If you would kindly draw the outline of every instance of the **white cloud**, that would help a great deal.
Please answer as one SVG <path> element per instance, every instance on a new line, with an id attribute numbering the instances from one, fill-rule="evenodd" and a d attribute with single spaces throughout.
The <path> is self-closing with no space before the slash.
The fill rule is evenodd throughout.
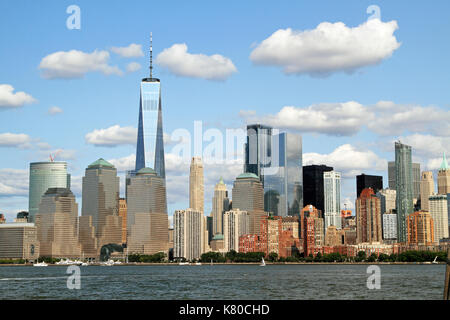
<path id="1" fill-rule="evenodd" d="M 450 110 L 446 110 L 433 106 L 426 106 L 403 104 L 399 104 L 389 101 L 381 101 L 368 108 L 374 115 L 367 124 L 368 128 L 375 133 L 382 135 L 399 135 L 406 131 L 412 132 L 423 133 L 431 132 L 437 135 L 446 136 L 450 136 Z"/>
<path id="2" fill-rule="evenodd" d="M 135 168 L 135 154 L 133 153 L 128 156 L 120 158 L 106 160 L 115 166 L 118 172 L 124 172 L 128 170 L 131 170 Z"/>
<path id="3" fill-rule="evenodd" d="M 387 171 L 387 160 L 381 158 L 371 150 L 358 150 L 353 146 L 349 144 L 345 144 L 340 146 L 330 153 L 329 154 L 309 153 L 305 153 L 303 156 L 303 165 L 310 165 L 315 164 L 319 165 L 324 164 L 333 167 L 335 171 L 341 172 L 342 176 L 345 178 L 353 178 L 357 175 L 373 170 L 378 171 Z"/>
<path id="4" fill-rule="evenodd" d="M 14 93 L 14 87 L 8 84 L 0 84 L 0 110 L 10 108 L 16 108 L 24 106 L 26 104 L 30 104 L 38 101 L 30 95 L 22 91 Z"/>
<path id="5" fill-rule="evenodd" d="M 450 136 L 450 111 L 433 106 L 425 106 L 402 104 L 398 104 L 388 101 L 380 101 L 374 105 L 365 106 L 354 101 L 340 103 L 323 103 L 315 104 L 305 107 L 285 106 L 278 113 L 259 116 L 253 111 L 240 110 L 239 115 L 249 123 L 263 123 L 281 129 L 290 129 L 302 132 L 308 132 L 339 136 L 347 136 L 356 134 L 364 127 L 379 135 L 386 136 L 397 136 L 406 132 L 411 133 L 433 133 L 439 136 Z"/>
<path id="6" fill-rule="evenodd" d="M 130 73 L 135 72 L 141 69 L 141 65 L 139 63 L 135 62 L 132 62 L 128 64 L 126 68 L 126 71 Z"/>
<path id="7" fill-rule="evenodd" d="M 137 140 L 137 129 L 133 127 L 120 127 L 120 125 L 115 125 L 105 129 L 97 129 L 85 135 L 85 139 L 86 143 L 95 145 L 96 146 L 100 146 L 113 147 L 119 145 L 127 145 L 125 144 L 135 145 Z"/>
<path id="8" fill-rule="evenodd" d="M 253 112 L 240 111 L 240 116 L 245 118 L 248 123 L 263 123 L 278 128 L 283 128 L 296 130 L 300 132 L 310 132 L 342 136 L 352 135 L 356 134 L 365 123 L 367 117 L 371 118 L 371 115 L 367 113 L 367 109 L 362 105 L 353 101 L 342 103 L 324 103 L 312 105 L 304 108 L 289 106 L 283 107 L 277 114 L 273 115 L 258 116 Z"/>
<path id="9" fill-rule="evenodd" d="M 0 147 L 12 147 L 25 148 L 29 148 L 31 145 L 32 140 L 31 137 L 26 134 L 5 133 L 1 133 L 3 134 L 0 134 Z"/>
<path id="10" fill-rule="evenodd" d="M 383 22 L 378 19 L 371 19 L 356 27 L 350 28 L 341 22 L 333 23 L 326 22 L 320 23 L 314 30 L 297 31 L 290 28 L 277 30 L 268 38 L 262 41 L 251 53 L 250 58 L 255 64 L 280 66 L 285 74 L 309 74 L 315 76 L 325 76 L 338 71 L 352 72 L 362 67 L 374 65 L 391 56 L 400 45 L 393 33 L 398 28 L 397 21 Z"/>
<path id="11" fill-rule="evenodd" d="M 142 50 L 142 45 L 141 45 L 133 43 L 126 47 L 113 47 L 112 46 L 111 51 L 123 57 L 128 58 L 136 57 L 140 57 L 144 56 L 144 54 Z"/>
<path id="12" fill-rule="evenodd" d="M 201 78 L 209 80 L 226 80 L 233 73 L 237 71 L 237 69 L 229 58 L 216 54 L 209 56 L 202 54 L 192 54 L 187 52 L 188 48 L 186 44 L 175 44 L 169 48 L 163 50 L 157 57 L 156 63 L 164 67 L 166 67 L 169 71 L 178 76 Z"/>
<path id="13" fill-rule="evenodd" d="M 76 50 L 55 52 L 43 58 L 40 63 L 39 68 L 42 72 L 42 76 L 47 79 L 69 79 L 82 78 L 87 72 L 100 72 L 106 75 L 116 74 L 117 75 L 121 75 L 124 73 L 117 67 L 108 65 L 109 57 L 110 57 L 109 52 L 96 50 L 91 53 L 87 53 Z"/>
<path id="14" fill-rule="evenodd" d="M 64 111 L 60 108 L 56 106 L 55 106 L 48 108 L 48 114 L 53 115 L 59 114 L 63 112 Z"/>
<path id="15" fill-rule="evenodd" d="M 0 197 L 5 196 L 28 196 L 28 188 L 29 174 L 28 170 L 14 169 L 0 169 Z"/>

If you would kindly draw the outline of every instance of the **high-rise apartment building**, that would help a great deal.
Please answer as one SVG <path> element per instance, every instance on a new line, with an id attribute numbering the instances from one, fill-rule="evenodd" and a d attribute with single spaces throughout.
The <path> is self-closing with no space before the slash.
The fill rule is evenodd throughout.
<path id="1" fill-rule="evenodd" d="M 300 238 L 304 240 L 305 236 L 304 234 L 305 226 L 303 225 L 305 217 L 307 217 L 313 215 L 316 217 L 324 219 L 323 218 L 323 213 L 312 205 L 307 205 L 301 210 L 300 217 Z M 321 229 L 323 229 L 322 231 L 324 232 L 324 228 Z"/>
<path id="2" fill-rule="evenodd" d="M 420 212 L 415 212 L 407 216 L 407 243 L 413 245 L 434 245 L 434 225 L 433 220 L 430 213 L 425 211 L 418 211 Z"/>
<path id="3" fill-rule="evenodd" d="M 260 223 L 267 215 L 264 211 L 264 192 L 262 183 L 256 175 L 252 173 L 243 173 L 238 176 L 234 182 L 232 192 L 232 205 L 233 209 L 239 209 L 248 213 L 250 221 L 249 224 L 249 234 L 260 234 Z"/>
<path id="4" fill-rule="evenodd" d="M 443 159 L 443 160 L 440 168 L 438 172 L 438 194 L 445 194 L 450 193 L 450 168 L 448 165 L 448 163 L 444 152 Z"/>
<path id="5" fill-rule="evenodd" d="M 361 193 L 360 197 L 357 198 L 356 203 L 356 217 L 357 243 L 363 243 L 382 242 L 382 232 L 381 209 L 381 201 L 374 193 L 373 189 L 369 188 L 365 188 Z"/>
<path id="6" fill-rule="evenodd" d="M 324 173 L 326 172 L 333 171 L 334 168 L 323 165 L 309 165 L 303 167 L 304 198 L 304 205 L 312 205 L 322 212 L 324 212 Z"/>
<path id="7" fill-rule="evenodd" d="M 303 244 L 304 256 L 306 257 L 310 255 L 310 254 L 315 255 L 315 250 L 320 247 L 324 245 L 325 238 L 324 233 L 324 222 L 323 218 L 320 218 L 318 214 L 319 211 L 317 209 L 310 205 L 309 210 L 302 211 L 304 215 L 302 224 Z"/>
<path id="8" fill-rule="evenodd" d="M 67 162 L 55 162 L 51 161 L 49 162 L 38 162 L 30 163 L 29 184 L 29 222 L 35 222 L 34 218 L 39 210 L 39 205 L 44 194 L 49 188 L 70 188 L 70 176 L 67 172 Z"/>
<path id="9" fill-rule="evenodd" d="M 137 172 L 135 176 L 130 178 L 130 183 L 128 187 L 127 212 L 127 245 L 129 253 L 152 254 L 163 252 L 167 253 L 168 247 L 168 218 L 166 200 L 166 188 L 164 179 L 158 175 L 152 168 L 143 168 Z"/>
<path id="10" fill-rule="evenodd" d="M 412 185 L 413 185 L 412 189 L 413 199 L 420 199 L 421 174 L 420 163 L 413 163 L 411 164 L 412 176 Z M 396 172 L 395 161 L 390 161 L 392 162 L 388 162 L 388 171 L 389 189 L 397 190 L 396 189 Z"/>
<path id="11" fill-rule="evenodd" d="M 377 197 L 380 198 L 381 208 L 381 212 L 382 214 L 392 212 L 396 209 L 396 190 L 390 189 L 381 189 L 383 190 L 379 190 L 376 194 Z"/>
<path id="12" fill-rule="evenodd" d="M 341 229 L 341 206 L 340 202 L 341 188 L 341 173 L 334 171 L 330 171 L 328 172 L 324 172 L 323 176 L 324 184 L 324 206 L 325 230 L 331 225 L 335 225 L 337 229 Z"/>
<path id="13" fill-rule="evenodd" d="M 173 217 L 174 231 L 174 259 L 178 259 L 183 258 L 190 261 L 196 259 L 198 260 L 205 251 L 205 243 L 207 236 L 205 222 L 206 224 L 206 218 L 200 210 L 189 209 L 183 210 L 176 210 Z"/>
<path id="14" fill-rule="evenodd" d="M 66 188 L 49 188 L 43 196 L 40 204 L 38 213 L 35 217 L 37 233 L 37 238 L 40 244 L 40 256 L 56 258 L 60 257 L 71 258 L 79 258 L 81 255 L 81 249 L 78 236 L 78 205 L 72 192 Z"/>
<path id="15" fill-rule="evenodd" d="M 258 124 L 247 126 L 247 142 L 245 145 L 245 156 L 244 173 L 252 173 L 258 176 L 262 183 L 264 188 L 264 210 L 272 213 L 277 216 L 298 215 L 300 210 L 303 206 L 303 185 L 302 162 L 302 140 L 301 136 L 288 133 L 278 133 L 270 127 Z"/>
<path id="16" fill-rule="evenodd" d="M 449 230 L 448 225 L 449 227 L 448 214 L 448 203 L 447 194 L 436 194 L 429 197 L 429 211 L 433 220 L 434 236 L 434 241 L 438 244 L 440 240 L 445 238 L 449 238 Z"/>
<path id="17" fill-rule="evenodd" d="M 397 238 L 397 215 L 393 213 L 392 212 L 386 212 L 382 214 L 382 224 L 383 236 L 383 240 L 396 240 Z"/>
<path id="18" fill-rule="evenodd" d="M 363 190 L 367 188 L 372 188 L 375 194 L 376 193 L 380 190 L 383 189 L 383 178 L 384 177 L 380 176 L 362 174 L 357 176 L 356 177 L 356 181 L 357 193 L 356 198 L 358 198 Z"/>
<path id="19" fill-rule="evenodd" d="M 237 252 L 239 251 L 239 237 L 245 234 L 249 234 L 250 220 L 249 215 L 246 211 L 242 211 L 238 209 L 233 209 L 224 213 L 223 219 L 224 223 L 223 227 L 224 231 L 224 248 L 226 252 L 233 250 Z"/>
<path id="20" fill-rule="evenodd" d="M 200 157 L 193 157 L 191 163 L 190 167 L 189 190 L 189 203 L 190 203 L 189 207 L 195 210 L 199 211 L 204 212 L 204 182 L 203 165 Z"/>
<path id="21" fill-rule="evenodd" d="M 429 204 L 429 197 L 433 194 L 435 193 L 435 187 L 434 183 L 433 174 L 431 171 L 424 171 L 423 173 L 422 171 L 421 182 L 421 209 L 426 211 L 430 211 Z"/>
<path id="22" fill-rule="evenodd" d="M 214 189 L 214 195 L 212 199 L 212 204 L 213 226 L 213 236 L 217 234 L 223 234 L 223 216 L 224 212 L 229 210 L 229 201 L 227 188 L 223 181 L 222 177 L 216 185 Z"/>
<path id="23" fill-rule="evenodd" d="M 404 243 L 407 239 L 407 234 L 406 217 L 413 213 L 413 181 L 411 155 L 411 147 L 400 142 L 395 142 L 395 161 L 396 205 L 396 211 L 398 220 L 397 224 L 398 232 L 397 230 L 398 241 Z"/>
<path id="24" fill-rule="evenodd" d="M 88 216 L 92 216 L 92 222 L 95 232 L 95 236 L 98 242 L 97 247 L 99 251 L 103 245 L 114 243 L 115 244 L 122 244 L 122 218 L 118 216 L 119 208 L 119 186 L 120 180 L 117 174 L 116 168 L 110 163 L 101 158 L 88 166 L 85 171 L 85 175 L 82 180 L 82 217 Z"/>

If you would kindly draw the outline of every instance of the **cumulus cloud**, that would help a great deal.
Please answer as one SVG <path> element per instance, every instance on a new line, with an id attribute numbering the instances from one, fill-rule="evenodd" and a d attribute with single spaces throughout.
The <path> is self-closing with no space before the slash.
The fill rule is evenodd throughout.
<path id="1" fill-rule="evenodd" d="M 141 65 L 139 63 L 135 62 L 133 62 L 129 63 L 126 67 L 126 71 L 130 73 L 135 72 L 141 69 Z"/>
<path id="2" fill-rule="evenodd" d="M 349 136 L 358 133 L 364 127 L 379 135 L 386 136 L 396 136 L 406 133 L 433 133 L 439 136 L 450 136 L 450 111 L 433 106 L 426 106 L 399 104 L 389 101 L 381 101 L 373 105 L 363 105 L 357 102 L 350 101 L 341 103 L 324 103 L 314 104 L 306 107 L 284 106 L 277 114 L 258 115 L 253 111 L 240 110 L 239 116 L 249 123 L 263 123 L 281 129 L 290 129 L 302 132 L 307 132 L 338 136 Z"/>
<path id="3" fill-rule="evenodd" d="M 5 133 L 1 133 L 3 134 L 0 134 L 0 147 L 12 147 L 23 148 L 27 148 L 31 147 L 31 144 L 32 140 L 30 136 L 26 134 Z"/>
<path id="4" fill-rule="evenodd" d="M 18 92 L 14 92 L 14 87 L 8 84 L 0 84 L 0 110 L 5 109 L 14 108 L 18 108 L 23 106 L 26 104 L 30 104 L 38 101 L 30 95 L 22 91 Z"/>
<path id="5" fill-rule="evenodd" d="M 169 48 L 163 50 L 157 57 L 156 62 L 161 66 L 166 68 L 175 75 L 180 76 L 197 78 L 201 78 L 209 80 L 226 80 L 233 73 L 237 71 L 237 69 L 229 58 L 216 54 L 209 56 L 202 54 L 192 54 L 187 52 L 188 48 L 186 44 L 175 44 Z"/>
<path id="6" fill-rule="evenodd" d="M 126 172 L 127 170 L 131 170 L 135 168 L 135 154 L 133 153 L 128 156 L 106 160 L 115 166 L 118 172 Z"/>
<path id="7" fill-rule="evenodd" d="M 262 41 L 251 53 L 250 58 L 255 64 L 279 66 L 283 68 L 285 74 L 309 74 L 315 76 L 326 76 L 334 72 L 351 72 L 363 67 L 378 64 L 383 60 L 390 57 L 400 45 L 393 33 L 398 29 L 397 21 L 383 22 L 378 19 L 371 19 L 354 28 L 348 27 L 342 22 L 331 23 L 327 22 L 320 23 L 314 30 L 295 31 L 290 28 L 277 30 L 268 38 Z"/>
<path id="8" fill-rule="evenodd" d="M 71 79 L 82 78 L 87 72 L 100 72 L 106 75 L 116 74 L 117 75 L 122 75 L 123 73 L 118 67 L 109 65 L 108 62 L 110 57 L 109 52 L 96 50 L 91 53 L 88 53 L 77 50 L 73 50 L 69 51 L 61 51 L 50 54 L 43 58 L 40 63 L 39 68 L 43 77 L 47 79 Z"/>
<path id="9" fill-rule="evenodd" d="M 53 115 L 59 114 L 63 112 L 64 111 L 60 108 L 56 106 L 55 106 L 48 108 L 48 114 Z"/>
<path id="10" fill-rule="evenodd" d="M 312 105 L 304 108 L 289 106 L 285 106 L 277 113 L 273 115 L 258 116 L 253 112 L 240 111 L 240 116 L 245 118 L 248 123 L 263 123 L 278 128 L 283 128 L 296 130 L 300 132 L 309 132 L 320 133 L 330 135 L 346 136 L 356 134 L 360 129 L 362 125 L 366 122 L 367 114 L 366 108 L 362 105 L 353 101 L 342 103 L 324 103 Z"/>
<path id="11" fill-rule="evenodd" d="M 0 197 L 7 196 L 7 197 L 16 196 L 28 196 L 28 186 L 29 174 L 28 170 L 16 169 L 8 169 L 0 169 Z"/>
<path id="12" fill-rule="evenodd" d="M 98 146 L 113 147 L 119 145 L 135 145 L 137 140 L 137 129 L 133 127 L 120 127 L 120 125 L 114 125 L 110 127 L 105 129 L 97 129 L 85 135 L 85 139 L 86 143 L 91 144 Z"/>
<path id="13" fill-rule="evenodd" d="M 133 43 L 126 47 L 113 47 L 112 46 L 111 51 L 123 57 L 127 58 L 140 57 L 144 56 L 144 54 L 142 50 L 142 45 Z"/>
<path id="14" fill-rule="evenodd" d="M 310 165 L 314 164 L 318 165 L 325 164 L 333 167 L 336 171 L 340 172 L 344 178 L 354 178 L 355 176 L 370 170 L 383 171 L 387 170 L 387 160 L 381 158 L 371 150 L 359 150 L 349 144 L 345 144 L 340 146 L 330 153 L 329 154 L 309 153 L 305 153 L 303 156 L 303 165 Z"/>

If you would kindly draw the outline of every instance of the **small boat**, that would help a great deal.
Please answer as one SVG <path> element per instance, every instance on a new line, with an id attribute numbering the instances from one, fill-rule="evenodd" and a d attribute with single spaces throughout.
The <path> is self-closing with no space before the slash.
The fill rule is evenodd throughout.
<path id="1" fill-rule="evenodd" d="M 194 264 L 198 266 L 201 265 L 203 264 L 200 262 L 197 262 Z"/>
<path id="2" fill-rule="evenodd" d="M 37 262 L 33 264 L 33 266 L 38 267 L 46 267 L 49 265 L 43 261 L 42 262 L 38 262 L 38 259 Z"/>
<path id="3" fill-rule="evenodd" d="M 432 263 L 433 264 L 438 264 L 437 260 L 438 256 L 436 256 Z"/>
<path id="4" fill-rule="evenodd" d="M 265 266 L 266 265 L 263 257 L 260 265 L 261 266 Z"/>
<path id="5" fill-rule="evenodd" d="M 210 265 L 212 266 L 213 264 L 213 260 L 211 259 Z"/>
<path id="6" fill-rule="evenodd" d="M 179 262 L 179 265 L 190 265 L 190 263 L 188 262 Z"/>
<path id="7" fill-rule="evenodd" d="M 114 265 L 114 261 L 110 259 L 111 260 L 109 260 L 105 262 L 101 262 L 100 266 L 101 265 L 102 266 L 112 266 Z"/>

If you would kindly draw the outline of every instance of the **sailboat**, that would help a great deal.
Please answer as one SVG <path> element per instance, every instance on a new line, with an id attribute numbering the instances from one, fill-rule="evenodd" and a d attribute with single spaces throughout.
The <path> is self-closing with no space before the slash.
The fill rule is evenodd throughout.
<path id="1" fill-rule="evenodd" d="M 213 264 L 213 260 L 211 259 L 210 265 L 212 266 Z"/>
<path id="2" fill-rule="evenodd" d="M 266 265 L 263 257 L 260 265 L 261 266 L 265 266 Z"/>
<path id="3" fill-rule="evenodd" d="M 434 264 L 438 264 L 437 259 L 438 256 L 436 256 L 432 263 Z"/>

